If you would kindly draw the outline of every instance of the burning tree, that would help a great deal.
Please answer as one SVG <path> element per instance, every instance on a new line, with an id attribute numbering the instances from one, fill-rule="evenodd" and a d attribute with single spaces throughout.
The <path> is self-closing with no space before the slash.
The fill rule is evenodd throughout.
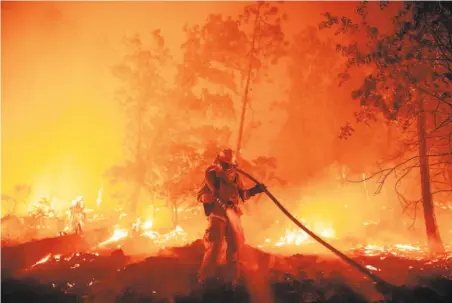
<path id="1" fill-rule="evenodd" d="M 338 44 L 337 49 L 347 60 L 345 71 L 339 75 L 342 83 L 350 78 L 352 68 L 356 67 L 370 70 L 361 87 L 353 92 L 352 97 L 360 101 L 362 109 L 355 114 L 358 122 L 365 122 L 382 120 L 389 124 L 398 126 L 400 135 L 399 150 L 388 162 L 394 166 L 384 167 L 371 177 L 379 175 L 381 187 L 390 173 L 396 173 L 396 189 L 405 207 L 422 202 L 425 223 L 430 251 L 434 253 L 445 251 L 437 226 L 434 210 L 433 195 L 452 190 L 450 186 L 450 177 L 452 150 L 450 143 L 452 127 L 451 121 L 452 117 L 450 82 L 452 78 L 451 62 L 452 58 L 452 24 L 451 11 L 440 3 L 433 2 L 417 3 L 405 3 L 403 7 L 397 9 L 397 13 L 393 19 L 394 30 L 386 32 L 371 24 L 368 17 L 370 10 L 367 3 L 361 4 L 357 9 L 361 19 L 359 23 L 354 23 L 350 18 L 333 16 L 330 12 L 325 14 L 327 20 L 320 24 L 320 28 L 336 28 L 336 35 L 346 35 L 351 42 L 347 44 Z M 422 199 L 411 201 L 400 193 L 398 189 L 403 179 L 416 168 L 419 168 L 422 193 Z M 379 8 L 385 11 L 395 7 L 382 2 Z M 352 127 L 347 125 L 344 129 L 350 135 Z M 355 41 L 352 37 L 362 38 L 361 42 Z"/>

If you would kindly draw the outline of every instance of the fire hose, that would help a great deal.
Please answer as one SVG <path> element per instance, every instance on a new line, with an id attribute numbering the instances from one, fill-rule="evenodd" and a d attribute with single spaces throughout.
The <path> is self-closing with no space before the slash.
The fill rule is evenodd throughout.
<path id="1" fill-rule="evenodd" d="M 376 275 L 363 266 L 358 263 L 350 258 L 340 251 L 325 241 L 301 223 L 271 194 L 268 189 L 264 187 L 264 192 L 275 204 L 291 221 L 315 240 L 348 264 L 359 271 L 370 279 L 375 282 L 378 291 L 385 293 L 389 293 L 395 286 L 387 282 L 380 277 Z M 237 169 L 238 172 L 257 184 L 261 184 L 258 180 L 246 172 L 238 168 Z"/>

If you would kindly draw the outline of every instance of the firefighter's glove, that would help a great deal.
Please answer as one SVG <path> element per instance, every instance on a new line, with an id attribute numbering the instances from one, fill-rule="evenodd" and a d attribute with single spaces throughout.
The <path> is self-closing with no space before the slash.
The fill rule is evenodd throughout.
<path id="1" fill-rule="evenodd" d="M 266 191 L 266 186 L 264 184 L 258 183 L 253 187 L 249 190 L 250 197 L 255 195 Z"/>

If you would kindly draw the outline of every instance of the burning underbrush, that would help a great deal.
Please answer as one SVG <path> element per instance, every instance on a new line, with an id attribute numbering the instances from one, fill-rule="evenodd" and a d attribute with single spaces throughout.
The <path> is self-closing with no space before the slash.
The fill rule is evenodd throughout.
<path id="1" fill-rule="evenodd" d="M 208 300 L 197 292 L 196 276 L 203 254 L 203 245 L 199 234 L 194 233 L 192 224 L 182 224 L 170 229 L 155 228 L 151 219 L 121 220 L 126 215 L 121 215 L 119 220 L 102 220 L 117 223 L 94 229 L 94 223 L 84 225 L 86 229 L 82 235 L 62 233 L 50 239 L 38 240 L 14 246 L 2 247 L 2 266 L 4 297 L 16 300 L 30 290 L 33 299 L 40 296 L 55 296 L 55 302 L 91 302 L 95 303 L 124 302 L 220 302 L 230 302 L 223 290 L 212 291 Z M 287 226 L 281 233 L 272 232 L 280 237 L 267 234 L 265 238 L 255 235 L 249 239 L 246 249 L 248 258 L 243 262 L 245 280 L 239 290 L 234 293 L 234 302 L 248 302 L 249 297 L 255 295 L 256 289 L 250 282 L 258 278 L 271 288 L 271 292 L 278 302 L 336 302 L 341 299 L 347 302 L 366 302 L 382 298 L 370 280 L 331 254 L 301 231 Z M 450 253 L 435 259 L 429 258 L 426 249 L 422 244 L 381 244 L 376 241 L 348 242 L 339 236 L 332 224 L 322 223 L 312 225 L 304 219 L 300 220 L 334 246 L 340 248 L 350 257 L 384 279 L 397 285 L 418 286 L 429 286 L 442 296 L 451 296 L 452 257 Z M 222 286 L 214 285 L 210 289 L 216 289 Z M 448 252 L 452 252 L 452 247 L 447 247 Z"/>
<path id="2" fill-rule="evenodd" d="M 29 221 L 19 218 L 2 220 L 2 283 L 8 290 L 2 297 L 16 299 L 28 291 L 34 294 L 27 302 L 35 300 L 44 293 L 55 296 L 55 302 L 76 302 L 80 301 L 97 303 L 122 302 L 229 302 L 222 291 L 214 293 L 210 299 L 200 298 L 197 292 L 196 276 L 203 254 L 202 236 L 207 223 L 202 214 L 192 215 L 180 213 L 179 224 L 164 228 L 155 223 L 152 216 L 132 219 L 119 209 L 109 213 L 88 210 L 81 235 L 77 235 L 64 224 L 55 224 L 55 216 L 34 221 Z M 249 281 L 259 279 L 270 286 L 276 302 L 364 302 L 381 298 L 368 278 L 346 264 L 310 238 L 306 233 L 296 228 L 274 213 L 274 208 L 268 207 L 261 201 L 260 209 L 269 209 L 269 215 L 252 210 L 244 215 L 243 220 L 247 243 L 248 259 L 243 260 L 245 280 L 240 291 L 235 292 L 234 302 L 247 302 L 249 296 L 255 295 Z M 452 276 L 452 247 L 445 245 L 449 253 L 434 259 L 429 258 L 427 249 L 419 233 L 411 237 L 396 230 L 391 231 L 384 222 L 358 217 L 352 221 L 354 213 L 331 209 L 324 217 L 307 216 L 311 213 L 325 213 L 305 203 L 301 212 L 291 208 L 294 213 L 305 213 L 306 219 L 299 215 L 299 220 L 318 235 L 372 272 L 397 285 L 426 286 L 444 296 L 452 297 L 450 292 Z M 21 230 L 20 235 L 27 235 L 26 229 L 46 231 L 31 237 L 16 238 L 14 243 L 8 239 L 9 231 Z M 318 202 L 315 207 L 329 208 Z M 345 216 L 346 224 L 337 220 Z M 47 296 L 40 301 L 49 301 Z"/>

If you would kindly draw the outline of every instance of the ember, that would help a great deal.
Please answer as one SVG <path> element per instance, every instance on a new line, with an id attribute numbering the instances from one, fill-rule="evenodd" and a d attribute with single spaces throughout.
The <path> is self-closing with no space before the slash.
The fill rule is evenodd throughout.
<path id="1" fill-rule="evenodd" d="M 40 264 L 46 263 L 50 258 L 51 256 L 51 254 L 49 254 L 34 264 L 32 267 L 34 267 Z"/>

